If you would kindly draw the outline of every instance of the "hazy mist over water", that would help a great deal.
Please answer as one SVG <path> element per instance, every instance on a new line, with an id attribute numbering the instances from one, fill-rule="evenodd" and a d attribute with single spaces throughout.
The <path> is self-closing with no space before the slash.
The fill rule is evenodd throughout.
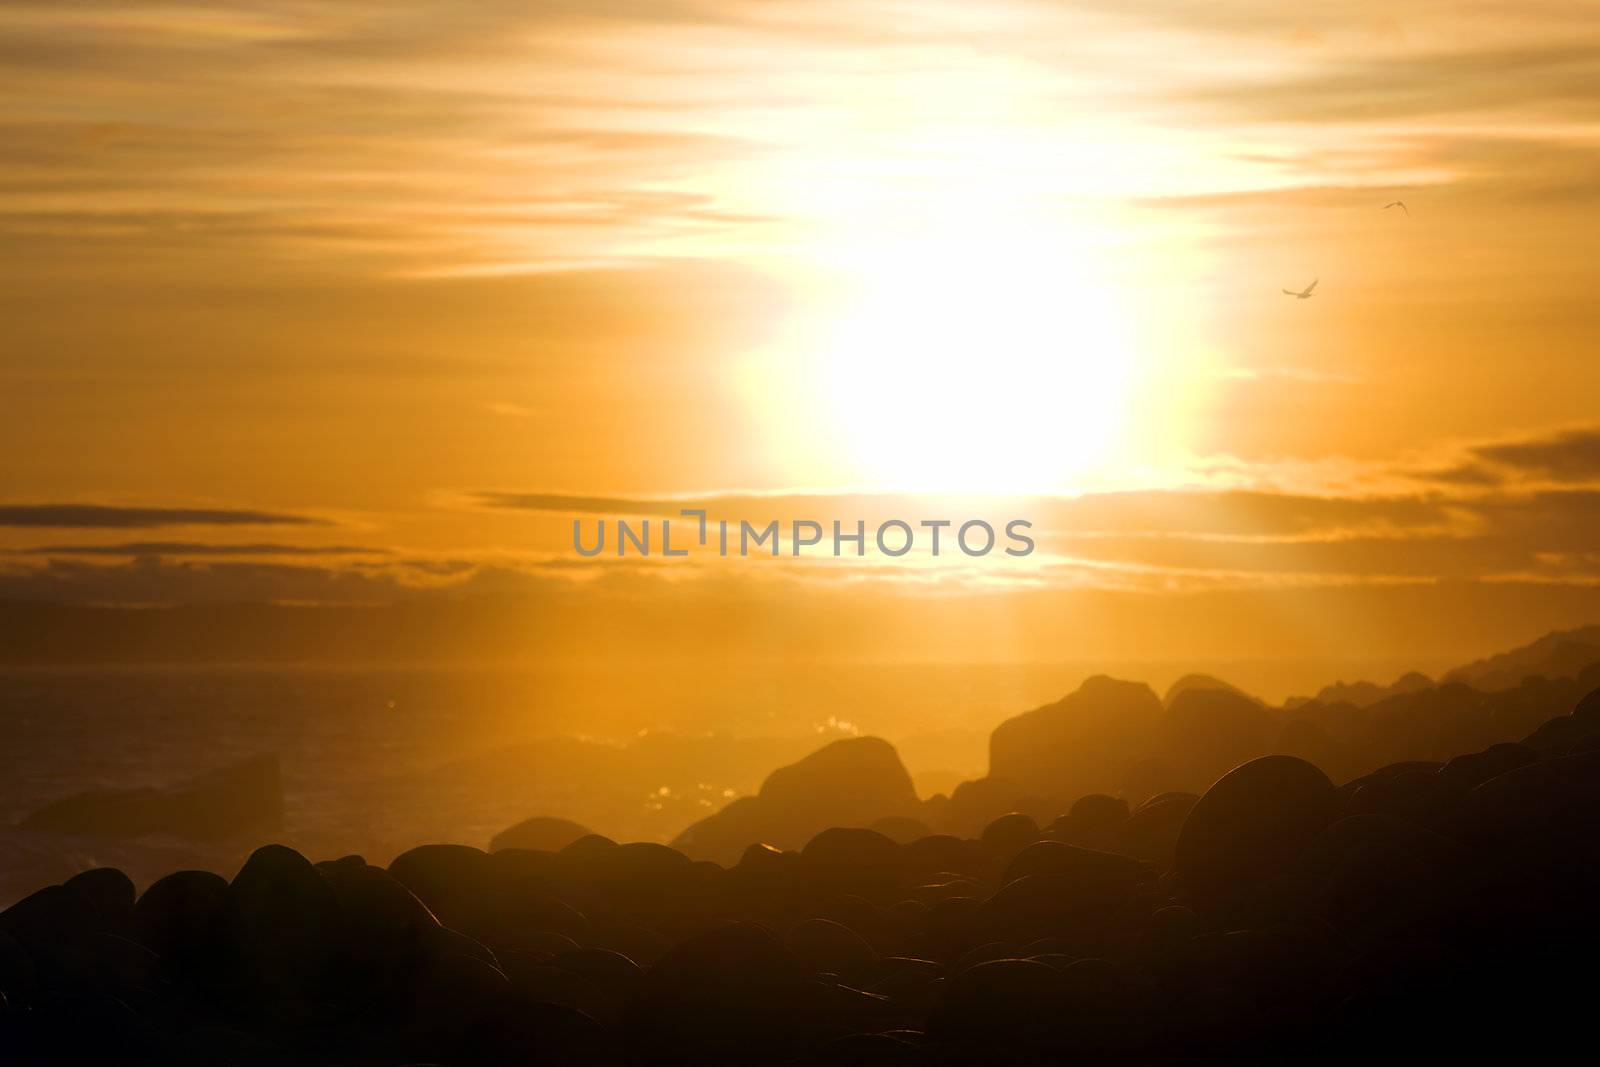
<path id="1" fill-rule="evenodd" d="M 569 817 L 610 835 L 668 839 L 733 794 L 752 793 L 769 770 L 833 737 L 872 733 L 894 742 L 924 796 L 985 772 L 989 730 L 1006 717 L 1059 698 L 1095 672 L 1148 682 L 1159 692 L 1198 664 L 916 664 L 856 663 L 814 670 L 798 664 L 734 664 L 709 676 L 703 665 L 597 666 L 153 666 L 0 670 L 0 747 L 11 754 L 11 772 L 0 784 L 0 816 L 10 823 L 40 805 L 83 790 L 170 785 L 251 757 L 276 754 L 283 764 L 286 834 L 319 852 L 399 850 L 426 839 L 482 844 L 497 831 L 534 813 Z M 1386 682 L 1406 665 L 1296 664 L 1223 664 L 1207 670 L 1271 701 L 1357 675 Z"/>

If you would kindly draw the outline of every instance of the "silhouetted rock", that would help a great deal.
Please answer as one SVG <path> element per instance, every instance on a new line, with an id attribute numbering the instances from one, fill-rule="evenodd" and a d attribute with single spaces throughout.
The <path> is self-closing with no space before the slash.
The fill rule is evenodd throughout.
<path id="1" fill-rule="evenodd" d="M 1495 848 L 1500 855 L 1534 865 L 1566 868 L 1588 863 L 1596 835 L 1600 835 L 1600 751 L 1528 763 L 1482 782 L 1468 796 L 1464 813 L 1463 837 L 1477 845 Z"/>
<path id="2" fill-rule="evenodd" d="M 1056 813 L 1074 798 L 1092 792 L 1115 793 L 1127 766 L 1151 750 L 1162 713 L 1161 703 L 1147 685 L 1097 676 L 1086 680 L 1077 691 L 1057 702 L 1002 722 L 991 735 L 989 777 L 1013 784 L 1023 792 L 1043 798 Z"/>
<path id="3" fill-rule="evenodd" d="M 1013 945 L 1043 936 L 1069 938 L 1076 944 L 1086 943 L 1131 896 L 1143 875 L 1135 862 L 1114 857 L 1129 866 L 1087 865 L 1062 873 L 1023 874 L 1008 881 L 982 904 L 977 917 L 985 938 Z"/>
<path id="4" fill-rule="evenodd" d="M 1576 679 L 1536 678 L 1487 694 L 1458 683 L 1388 695 L 1368 707 L 1310 702 L 1285 715 L 1215 686 L 1184 687 L 1140 758 L 1149 799 L 1083 792 L 1044 810 L 1058 816 L 1041 837 L 1037 795 L 995 776 L 964 785 L 941 834 L 932 834 L 892 751 L 879 741 L 828 749 L 771 777 L 762 795 L 732 804 L 711 821 L 725 842 L 852 814 L 782 848 L 747 839 L 726 868 L 656 842 L 619 842 L 567 825 L 542 848 L 427 845 L 401 853 L 384 871 L 353 855 L 314 864 L 281 845 L 257 849 L 231 881 L 193 870 L 162 877 L 140 896 L 120 869 L 75 870 L 0 912 L 0 1056 L 5 1063 L 450 1064 L 961 1064 L 1275 1062 L 1393 1059 L 1542 1061 L 1582 1047 L 1592 994 L 1583 977 L 1600 951 L 1600 751 L 1594 740 L 1600 671 Z M 1261 743 L 1331 751 L 1355 769 L 1339 788 L 1311 762 L 1281 753 L 1245 760 L 1196 795 L 1168 790 Z M 1050 732 L 1049 714 L 1020 728 Z M 1107 681 L 1134 705 L 1147 699 Z"/>
<path id="5" fill-rule="evenodd" d="M 1446 673 L 1442 681 L 1464 683 L 1485 692 L 1507 689 L 1520 685 L 1527 677 L 1540 676 L 1548 678 L 1576 677 L 1586 668 L 1600 662 L 1600 624 L 1567 631 L 1552 632 L 1526 645 L 1469 664 Z"/>
<path id="6" fill-rule="evenodd" d="M 907 816 L 889 816 L 875 821 L 867 828 L 882 834 L 898 843 L 903 844 L 928 836 L 932 831 L 927 825 L 918 819 Z"/>
<path id="7" fill-rule="evenodd" d="M 979 843 L 949 835 L 930 835 L 907 844 L 902 850 L 902 861 L 906 871 L 921 875 L 927 875 L 943 872 L 957 872 L 975 869 L 979 861 L 981 850 Z"/>
<path id="8" fill-rule="evenodd" d="M 1182 780 L 1179 770 L 1164 758 L 1150 757 L 1136 761 L 1127 768 L 1122 777 L 1120 794 L 1135 809 L 1153 797 L 1174 791 Z"/>
<path id="9" fill-rule="evenodd" d="M 1261 701 L 1227 682 L 1210 675 L 1196 673 L 1182 676 L 1169 687 L 1162 699 L 1163 708 L 1170 708 L 1179 695 L 1190 690 L 1209 690 L 1229 692 L 1259 704 Z"/>
<path id="10" fill-rule="evenodd" d="M 891 745 L 877 738 L 858 738 L 836 741 L 796 763 L 772 772 L 756 797 L 739 798 L 715 814 L 689 827 L 672 844 L 690 857 L 732 864 L 751 843 L 766 843 L 788 849 L 798 848 L 824 829 L 839 826 L 865 826 L 887 816 L 914 816 L 920 807 L 912 782 Z"/>
<path id="11" fill-rule="evenodd" d="M 345 924 L 334 892 L 315 867 L 296 851 L 276 844 L 257 849 L 230 883 L 222 918 L 223 942 L 229 968 L 224 980 L 236 997 L 239 1010 L 296 1025 L 324 1016 L 339 977 L 335 969 Z"/>
<path id="12" fill-rule="evenodd" d="M 1305 718 L 1291 716 L 1283 725 L 1274 746 L 1275 754 L 1295 756 L 1321 768 L 1335 781 L 1348 778 L 1358 770 L 1361 762 L 1353 756 L 1346 742 L 1318 723 Z"/>
<path id="13" fill-rule="evenodd" d="M 1393 943 L 1395 939 L 1437 933 L 1448 916 L 1445 911 L 1453 894 L 1461 887 L 1468 854 L 1457 842 L 1400 818 L 1365 813 L 1337 820 L 1309 842 L 1298 859 L 1294 882 L 1300 906 L 1332 922 L 1349 936 L 1368 939 L 1378 944 Z"/>
<path id="14" fill-rule="evenodd" d="M 421 846 L 400 854 L 389 865 L 386 873 L 406 888 L 446 925 L 474 936 L 481 936 L 493 922 L 491 901 L 495 894 L 493 870 L 488 854 L 471 846 L 442 844 Z"/>
<path id="15" fill-rule="evenodd" d="M 826 972 L 838 975 L 846 973 L 874 959 L 876 954 L 869 943 L 854 931 L 839 923 L 822 918 L 809 918 L 801 921 L 791 930 L 787 940 L 790 949 L 804 967 L 813 973 Z"/>
<path id="16" fill-rule="evenodd" d="M 799 862 L 798 853 L 781 850 L 765 844 L 752 844 L 745 849 L 741 856 L 737 867 L 740 871 L 762 876 L 772 875 L 780 878 L 789 875 Z"/>
<path id="17" fill-rule="evenodd" d="M 1153 878 L 1153 871 L 1145 865 L 1128 857 L 1087 849 L 1057 841 L 1038 841 L 1024 848 L 1007 866 L 1000 880 L 1002 886 L 1022 877 L 1039 874 L 1064 875 L 1075 879 L 1115 885 L 1129 891 L 1139 883 Z"/>
<path id="18" fill-rule="evenodd" d="M 1280 731 L 1273 714 L 1258 703 L 1234 692 L 1211 689 L 1191 689 L 1179 694 L 1163 717 L 1160 725 L 1162 758 L 1177 771 L 1177 781 L 1168 786 L 1202 789 L 1241 763 L 1269 753 Z"/>
<path id="19" fill-rule="evenodd" d="M 121 934 L 131 931 L 136 893 L 132 881 L 121 871 L 114 868 L 94 868 L 75 875 L 63 884 L 64 889 L 82 895 L 95 910 L 104 931 Z"/>
<path id="20" fill-rule="evenodd" d="M 618 842 L 602 835 L 591 833 L 575 840 L 559 851 L 566 860 L 584 862 L 594 857 L 601 856 L 618 847 Z"/>
<path id="21" fill-rule="evenodd" d="M 798 875 L 822 894 L 848 893 L 872 899 L 886 898 L 898 892 L 904 881 L 900 847 L 883 835 L 868 829 L 834 827 L 823 831 L 806 844 L 800 855 Z"/>
<path id="22" fill-rule="evenodd" d="M 1091 794 L 1076 801 L 1068 813 L 1058 818 L 1049 828 L 1049 836 L 1074 845 L 1106 851 L 1115 850 L 1119 830 L 1130 814 L 1129 803 L 1125 800 L 1100 794 Z"/>
<path id="23" fill-rule="evenodd" d="M 1175 849 L 1174 870 L 1198 910 L 1233 915 L 1263 902 L 1273 890 L 1273 882 L 1296 861 L 1302 848 L 1334 819 L 1338 808 L 1337 791 L 1321 771 L 1299 759 L 1283 756 L 1269 756 L 1253 760 L 1229 772 L 1201 797 L 1187 817 Z"/>
<path id="24" fill-rule="evenodd" d="M 1590 691 L 1576 704 L 1571 713 L 1572 717 L 1587 728 L 1600 733 L 1600 688 Z"/>
<path id="25" fill-rule="evenodd" d="M 1018 959 L 998 959 L 974 965 L 950 979 L 930 1014 L 927 1033 L 929 1040 L 958 1054 L 982 1053 L 986 1058 L 1004 1050 L 1034 1055 L 1058 1033 L 1059 1012 L 1065 998 L 1065 987 L 1057 971 L 1042 962 Z"/>
<path id="26" fill-rule="evenodd" d="M 1040 830 L 1037 824 L 1030 816 L 1020 812 L 1012 812 L 995 819 L 984 828 L 980 839 L 984 855 L 996 869 L 1003 868 L 1017 854 L 1040 838 Z"/>
<path id="27" fill-rule="evenodd" d="M 590 834 L 589 830 L 570 820 L 552 817 L 532 817 L 495 835 L 490 844 L 490 852 L 511 848 L 557 852 L 580 838 Z"/>
<path id="28" fill-rule="evenodd" d="M 222 927 L 229 897 L 229 886 L 226 880 L 209 871 L 180 871 L 166 876 L 151 885 L 136 901 L 133 918 L 133 939 L 153 951 L 174 975 L 204 981 L 213 976 L 223 934 Z"/>
<path id="29" fill-rule="evenodd" d="M 1034 808 L 1037 817 L 1044 817 L 1044 812 L 1056 810 L 1056 805 L 1036 796 L 1030 796 L 1014 782 L 991 776 L 959 783 L 943 809 L 939 827 L 945 831 L 964 835 L 981 833 L 982 828 L 1001 816 L 1011 812 L 1025 812 Z"/>
<path id="30" fill-rule="evenodd" d="M 318 863 L 317 870 L 332 891 L 339 911 L 350 979 L 359 983 L 374 1000 L 398 1001 L 402 995 L 400 989 L 416 962 L 439 942 L 434 938 L 439 921 L 413 893 L 382 869 L 359 862 Z"/>
<path id="31" fill-rule="evenodd" d="M 37 891 L 0 913 L 0 933 L 8 934 L 26 949 L 36 967 L 44 969 L 66 962 L 49 951 L 49 946 L 56 945 L 68 949 L 99 930 L 100 916 L 91 901 L 82 894 L 70 891 L 61 886 L 51 886 Z"/>
<path id="32" fill-rule="evenodd" d="M 1382 686 L 1364 680 L 1348 684 L 1341 681 L 1325 687 L 1316 694 L 1314 700 L 1325 705 L 1347 704 L 1356 708 L 1366 708 L 1388 697 L 1421 691 L 1433 687 L 1435 683 L 1426 675 L 1419 672 L 1407 672 L 1388 686 Z M 1289 701 L 1287 706 L 1293 707 L 1302 701 Z"/>
<path id="33" fill-rule="evenodd" d="M 1582 721 L 1571 715 L 1564 715 L 1547 720 L 1521 741 L 1523 745 L 1544 753 L 1563 755 L 1571 753 L 1576 747 L 1596 738 L 1597 734 Z"/>
<path id="34" fill-rule="evenodd" d="M 699 927 L 699 909 L 713 906 L 716 886 L 707 881 L 706 870 L 675 849 L 653 842 L 625 843 L 578 860 L 565 856 L 564 877 L 552 887 L 560 897 L 585 900 L 589 921 L 614 931 L 621 927 L 678 932 L 680 925 Z M 631 939 L 605 945 L 636 958 L 654 958 Z"/>
<path id="35" fill-rule="evenodd" d="M 1146 862 L 1161 870 L 1171 868 L 1178 840 L 1187 817 L 1199 799 L 1194 793 L 1168 793 L 1155 796 L 1144 802 L 1117 829 L 1116 852 Z"/>
<path id="36" fill-rule="evenodd" d="M 1457 756 L 1439 768 L 1437 773 L 1450 784 L 1456 792 L 1463 794 L 1490 779 L 1540 759 L 1539 751 L 1523 744 L 1502 743 L 1491 746 L 1480 752 Z"/>
<path id="37" fill-rule="evenodd" d="M 1380 771 L 1369 776 L 1348 796 L 1345 810 L 1352 814 L 1382 814 L 1405 820 L 1420 826 L 1442 828 L 1448 820 L 1458 794 L 1449 780 L 1441 775 L 1442 768 L 1425 766 L 1420 769 L 1405 770 L 1386 774 Z"/>
<path id="38" fill-rule="evenodd" d="M 631 1046 L 646 1060 L 747 1063 L 788 1054 L 827 1035 L 826 1019 L 837 1010 L 838 1000 L 828 987 L 815 982 L 802 964 L 767 929 L 751 924 L 730 924 L 691 938 L 670 951 L 646 974 L 638 994 L 624 1011 L 624 1026 Z"/>
<path id="39" fill-rule="evenodd" d="M 1361 742 L 1373 764 L 1419 761 L 1440 762 L 1460 752 L 1479 749 L 1498 740 L 1513 740 L 1524 732 L 1520 729 L 1503 737 L 1495 736 L 1493 720 L 1481 692 L 1459 683 L 1448 683 L 1435 688 L 1386 698 L 1369 708 L 1363 727 Z"/>
<path id="40" fill-rule="evenodd" d="M 36 809 L 19 823 L 19 828 L 34 832 L 113 838 L 170 835 L 199 841 L 259 835 L 279 830 L 282 817 L 282 792 L 278 759 L 271 755 L 223 768 L 174 789 L 104 790 L 78 794 Z"/>

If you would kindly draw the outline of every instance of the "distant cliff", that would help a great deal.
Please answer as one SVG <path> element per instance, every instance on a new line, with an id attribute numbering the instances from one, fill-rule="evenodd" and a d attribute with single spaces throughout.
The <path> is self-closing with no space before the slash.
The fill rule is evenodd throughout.
<path id="1" fill-rule="evenodd" d="M 1526 645 L 1470 663 L 1447 673 L 1442 680 L 1463 682 L 1481 690 L 1491 691 L 1513 688 L 1528 677 L 1569 678 L 1577 676 L 1585 667 L 1600 662 L 1600 625 L 1592 625 L 1570 630 L 1553 632 Z"/>

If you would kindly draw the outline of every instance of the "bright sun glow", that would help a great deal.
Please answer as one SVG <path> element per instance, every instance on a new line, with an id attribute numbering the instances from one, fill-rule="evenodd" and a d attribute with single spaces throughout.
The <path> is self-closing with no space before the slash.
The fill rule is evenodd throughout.
<path id="1" fill-rule="evenodd" d="M 854 466 L 876 485 L 918 491 L 1040 491 L 1063 488 L 1113 449 L 1125 428 L 1135 355 L 1129 320 L 1115 290 L 1101 282 L 1088 259 L 1037 235 L 947 232 L 857 256 L 857 293 L 819 343 L 821 396 L 836 441 L 847 451 Z"/>

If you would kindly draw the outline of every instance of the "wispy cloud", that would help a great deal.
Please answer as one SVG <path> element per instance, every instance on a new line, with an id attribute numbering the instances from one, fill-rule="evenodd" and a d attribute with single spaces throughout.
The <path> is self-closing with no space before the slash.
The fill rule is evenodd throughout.
<path id="1" fill-rule="evenodd" d="M 1501 469 L 1509 475 L 1530 479 L 1570 482 L 1600 482 L 1600 427 L 1582 427 L 1530 439 L 1501 441 L 1477 446 L 1470 451 L 1474 459 Z"/>
<path id="2" fill-rule="evenodd" d="M 393 549 L 370 546 L 332 545 L 295 545 L 272 543 L 229 543 L 141 541 L 106 544 L 54 544 L 30 546 L 12 550 L 15 554 L 35 556 L 51 555 L 133 557 L 164 556 L 198 557 L 219 556 L 269 556 L 292 557 L 345 556 L 385 556 L 393 554 Z"/>
<path id="3" fill-rule="evenodd" d="M 1600 44 L 1590 41 L 1553 43 L 1545 46 L 1436 53 L 1415 53 L 1334 64 L 1319 72 L 1261 79 L 1187 94 L 1189 100 L 1253 120 L 1279 122 L 1359 122 L 1412 117 L 1434 117 L 1498 111 L 1587 120 L 1600 114 L 1600 94 L 1594 89 L 1600 78 Z"/>
<path id="4" fill-rule="evenodd" d="M 144 507 L 61 503 L 55 504 L 0 505 L 0 527 L 37 528 L 141 528 L 196 525 L 213 526 L 274 525 L 307 526 L 329 525 L 326 520 L 287 513 L 239 509 Z"/>

